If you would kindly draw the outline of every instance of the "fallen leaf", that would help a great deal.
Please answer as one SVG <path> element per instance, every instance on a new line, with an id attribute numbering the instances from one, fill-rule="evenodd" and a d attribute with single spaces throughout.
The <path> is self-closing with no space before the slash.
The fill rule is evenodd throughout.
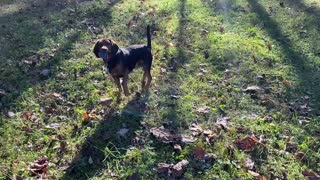
<path id="1" fill-rule="evenodd" d="M 260 87 L 255 85 L 251 86 L 250 86 L 243 90 L 245 92 L 251 94 L 255 94 L 260 93 L 264 90 Z"/>
<path id="2" fill-rule="evenodd" d="M 214 154 L 212 153 L 206 153 L 204 157 L 204 158 L 206 162 L 210 162 L 211 160 L 211 162 L 218 157 Z"/>
<path id="3" fill-rule="evenodd" d="M 49 129 L 56 129 L 60 128 L 60 124 L 58 123 L 53 123 L 51 124 L 50 124 L 46 126 L 45 127 Z"/>
<path id="4" fill-rule="evenodd" d="M 218 118 L 216 123 L 215 124 L 222 128 L 224 130 L 228 130 L 229 128 L 230 123 L 227 121 L 230 121 L 230 118 L 228 117 L 224 117 L 222 118 Z"/>
<path id="5" fill-rule="evenodd" d="M 179 144 L 175 144 L 174 146 L 174 150 L 175 150 L 179 152 L 183 151 L 182 150 L 182 148 Z"/>
<path id="6" fill-rule="evenodd" d="M 209 145 L 213 145 L 213 143 L 217 136 L 216 134 L 209 134 L 211 135 L 207 135 L 205 139 L 206 141 Z"/>
<path id="7" fill-rule="evenodd" d="M 166 73 L 168 71 L 164 68 L 160 68 L 161 73 Z"/>
<path id="8" fill-rule="evenodd" d="M 25 126 L 23 126 L 22 129 L 24 131 L 27 133 L 32 133 L 33 132 L 32 128 Z"/>
<path id="9" fill-rule="evenodd" d="M 260 174 L 250 170 L 247 170 L 249 174 L 250 174 L 255 177 L 260 177 Z"/>
<path id="10" fill-rule="evenodd" d="M 93 113 L 91 113 L 90 112 L 89 117 L 93 119 L 97 119 L 98 117 L 99 116 Z"/>
<path id="11" fill-rule="evenodd" d="M 112 101 L 112 99 L 110 98 L 101 98 L 100 100 L 100 104 L 106 106 L 107 106 L 111 105 Z"/>
<path id="12" fill-rule="evenodd" d="M 184 172 L 186 168 L 186 166 L 190 163 L 186 160 L 183 160 L 177 163 L 177 164 L 172 167 L 172 175 L 175 177 L 181 177 Z"/>
<path id="13" fill-rule="evenodd" d="M 297 152 L 295 155 L 295 157 L 299 160 L 304 160 L 305 158 L 305 153 L 301 152 Z"/>
<path id="14" fill-rule="evenodd" d="M 247 170 L 252 170 L 253 169 L 255 164 L 250 158 L 246 158 L 245 163 L 244 161 L 244 166 L 245 166 Z"/>
<path id="15" fill-rule="evenodd" d="M 236 144 L 238 148 L 244 151 L 249 151 L 253 150 L 258 142 L 258 138 L 257 140 L 256 136 L 250 136 L 252 137 L 248 137 L 243 139 L 238 139 L 236 140 Z"/>
<path id="16" fill-rule="evenodd" d="M 195 142 L 197 140 L 194 138 L 186 135 L 182 135 L 178 138 L 180 138 L 182 143 L 187 144 L 191 144 Z"/>
<path id="17" fill-rule="evenodd" d="M 90 117 L 88 112 L 86 112 L 82 114 L 82 116 L 84 120 L 84 121 L 88 121 Z"/>
<path id="18" fill-rule="evenodd" d="M 151 130 L 150 128 L 150 133 L 154 135 L 156 138 L 162 142 L 167 143 L 176 142 L 181 140 L 181 135 L 172 134 L 169 130 L 162 128 L 152 128 Z"/>
<path id="19" fill-rule="evenodd" d="M 206 151 L 201 147 L 196 147 L 192 152 L 195 159 L 198 160 L 203 160 L 206 153 Z"/>
<path id="20" fill-rule="evenodd" d="M 222 34 L 225 30 L 226 29 L 222 26 L 219 26 L 219 30 Z"/>
<path id="21" fill-rule="evenodd" d="M 206 106 L 204 106 L 199 108 L 196 110 L 196 111 L 201 114 L 208 114 L 210 111 L 211 110 L 210 107 Z"/>
<path id="22" fill-rule="evenodd" d="M 28 112 L 23 112 L 22 114 L 25 119 L 30 120 L 31 120 L 32 113 Z"/>
<path id="23" fill-rule="evenodd" d="M 54 97 L 59 99 L 63 99 L 63 96 L 60 94 L 55 92 L 51 95 Z"/>
<path id="24" fill-rule="evenodd" d="M 267 180 L 267 178 L 265 176 L 261 175 L 260 174 L 259 180 Z"/>
<path id="25" fill-rule="evenodd" d="M 319 175 L 308 170 L 305 170 L 301 173 L 310 180 L 319 180 L 320 178 L 320 176 Z"/>
<path id="26" fill-rule="evenodd" d="M 44 158 L 41 158 L 28 165 L 28 168 L 32 174 L 36 175 L 42 178 L 43 179 L 45 179 L 48 171 L 48 158 L 46 157 L 42 157 Z"/>
<path id="27" fill-rule="evenodd" d="M 161 174 L 162 173 L 168 173 L 169 169 L 173 166 L 173 164 L 161 163 L 159 163 L 156 170 L 157 172 L 157 173 Z"/>
<path id="28" fill-rule="evenodd" d="M 284 80 L 283 83 L 287 88 L 292 88 L 292 86 L 291 82 L 287 81 L 289 80 Z"/>
<path id="29" fill-rule="evenodd" d="M 196 136 L 200 135 L 203 131 L 203 130 L 199 125 L 192 123 L 194 124 L 190 124 L 192 125 L 188 128 L 192 131 L 192 135 L 194 136 Z"/>

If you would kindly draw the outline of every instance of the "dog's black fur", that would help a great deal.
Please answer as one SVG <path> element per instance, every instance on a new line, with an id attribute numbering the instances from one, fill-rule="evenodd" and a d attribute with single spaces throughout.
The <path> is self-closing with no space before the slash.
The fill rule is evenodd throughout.
<path id="1" fill-rule="evenodd" d="M 145 90 L 149 88 L 152 79 L 151 74 L 151 67 L 153 59 L 151 49 L 151 39 L 150 26 L 147 26 L 147 45 L 134 45 L 123 48 L 119 48 L 119 47 L 113 40 L 106 38 L 101 39 L 97 41 L 94 47 L 93 51 L 97 58 L 102 58 L 109 72 L 113 78 L 120 91 L 122 91 L 119 78 L 123 78 L 122 86 L 126 96 L 129 95 L 128 87 L 127 86 L 128 74 L 137 66 L 142 66 L 144 72 L 142 82 L 142 90 Z M 100 57 L 98 53 L 101 51 L 107 52 L 108 57 Z"/>

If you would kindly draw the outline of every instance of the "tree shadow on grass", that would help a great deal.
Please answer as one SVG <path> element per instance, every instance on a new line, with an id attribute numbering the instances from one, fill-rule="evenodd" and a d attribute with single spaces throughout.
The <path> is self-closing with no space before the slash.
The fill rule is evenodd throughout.
<path id="1" fill-rule="evenodd" d="M 293 48 L 291 40 L 284 35 L 280 27 L 275 20 L 271 19 L 269 15 L 266 11 L 264 7 L 255 0 L 248 0 L 252 11 L 254 12 L 261 21 L 262 26 L 273 39 L 277 41 L 283 53 L 289 62 L 287 63 L 291 63 L 301 81 L 298 88 L 299 88 L 303 91 L 298 93 L 301 93 L 310 95 L 313 102 L 313 108 L 319 110 L 319 103 L 320 93 L 319 95 L 320 87 L 319 81 L 320 75 L 319 71 L 314 67 L 308 58 L 297 50 Z M 310 169 L 314 169 L 310 166 L 310 162 L 316 163 L 318 158 L 310 154 L 307 161 L 309 163 L 305 163 Z M 311 129 L 306 129 L 306 136 L 313 136 L 310 132 Z"/>
<path id="2" fill-rule="evenodd" d="M 176 99 L 180 96 L 179 87 L 180 85 L 178 73 L 181 68 L 189 61 L 189 57 L 186 54 L 187 36 L 186 31 L 187 18 L 185 14 L 186 12 L 186 0 L 179 0 L 178 8 L 179 16 L 178 29 L 177 27 L 176 51 L 175 57 L 169 57 L 169 51 L 167 47 L 164 56 L 168 58 L 168 61 L 166 65 L 168 69 L 168 73 L 164 80 L 165 84 L 170 84 L 165 91 L 166 103 L 168 107 L 168 111 L 166 113 L 163 118 L 164 122 L 163 121 L 164 126 L 172 130 L 176 131 L 182 124 L 182 120 L 178 117 L 177 110 L 177 103 L 178 99 Z"/>
<path id="3" fill-rule="evenodd" d="M 114 172 L 118 170 L 116 166 L 119 165 L 123 166 L 123 162 L 124 156 L 130 147 L 141 145 L 138 137 L 135 132 L 138 130 L 142 130 L 141 122 L 143 121 L 145 111 L 147 110 L 148 94 L 143 97 L 136 97 L 129 101 L 120 113 L 115 111 L 110 112 L 106 117 L 104 121 L 98 124 L 94 132 L 91 136 L 87 137 L 79 152 L 73 160 L 70 166 L 67 170 L 62 179 L 87 179 L 95 176 L 99 177 L 100 176 L 112 178 L 113 177 L 125 174 L 126 172 L 122 170 L 121 172 Z M 124 132 L 128 130 L 122 137 L 120 132 Z"/>
<path id="4" fill-rule="evenodd" d="M 320 90 L 320 73 L 312 63 L 308 57 L 304 55 L 293 47 L 292 42 L 289 38 L 284 35 L 280 27 L 275 20 L 272 19 L 267 12 L 264 7 L 255 0 L 248 0 L 251 9 L 257 16 L 261 22 L 260 24 L 266 31 L 280 46 L 281 50 L 285 56 L 289 63 L 291 63 L 294 68 L 296 73 L 300 80 L 299 84 L 299 88 L 303 94 L 307 94 L 311 96 L 311 99 L 314 105 L 313 108 L 319 110 Z"/>
<path id="5" fill-rule="evenodd" d="M 316 26 L 318 31 L 320 32 L 320 12 L 319 8 L 318 8 L 314 6 L 309 6 L 302 0 L 287 0 L 284 2 L 284 6 L 286 6 L 288 4 L 296 10 L 299 11 L 301 11 L 307 14 L 310 19 L 309 24 L 307 25 Z"/>
<path id="6" fill-rule="evenodd" d="M 0 111 L 5 111 L 11 108 L 16 108 L 16 102 L 24 91 L 38 84 L 45 83 L 54 76 L 42 78 L 39 72 L 44 69 L 49 69 L 54 70 L 58 64 L 64 60 L 71 58 L 70 51 L 74 48 L 74 44 L 81 39 L 81 33 L 87 33 L 90 25 L 85 21 L 92 18 L 96 26 L 102 26 L 112 22 L 111 11 L 112 6 L 119 1 L 115 1 L 113 4 L 94 9 L 95 8 L 88 8 L 85 13 L 75 10 L 79 4 L 69 4 L 67 0 L 52 1 L 46 0 L 44 1 L 34 1 L 27 6 L 18 10 L 18 11 L 0 16 L 0 31 L 2 35 L 0 39 L 0 60 L 1 64 L 0 71 L 0 91 L 5 93 L 0 96 Z"/>

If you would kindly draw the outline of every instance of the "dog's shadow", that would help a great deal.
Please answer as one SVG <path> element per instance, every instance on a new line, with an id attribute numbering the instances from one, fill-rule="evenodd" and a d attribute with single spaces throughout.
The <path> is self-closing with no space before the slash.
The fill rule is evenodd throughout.
<path id="1" fill-rule="evenodd" d="M 108 170 L 112 171 L 112 166 L 114 162 L 121 158 L 131 146 L 137 145 L 134 140 L 136 136 L 136 131 L 143 128 L 140 123 L 144 118 L 145 111 L 147 110 L 147 103 L 150 95 L 146 93 L 141 97 L 137 95 L 127 103 L 125 107 L 120 111 L 111 113 L 106 117 L 104 121 L 100 123 L 92 135 L 86 138 L 77 155 L 73 159 L 73 160 L 62 179 L 86 179 L 98 175 L 100 171 Z"/>

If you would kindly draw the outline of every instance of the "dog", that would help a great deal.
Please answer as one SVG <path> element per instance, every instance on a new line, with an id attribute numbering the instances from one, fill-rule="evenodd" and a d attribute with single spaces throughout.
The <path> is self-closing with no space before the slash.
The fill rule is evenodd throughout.
<path id="1" fill-rule="evenodd" d="M 148 24 L 147 29 L 147 45 L 133 45 L 126 47 L 120 49 L 116 42 L 111 39 L 107 38 L 103 38 L 98 40 L 93 48 L 93 52 L 97 58 L 102 58 L 107 71 L 112 77 L 116 85 L 120 92 L 122 92 L 122 87 L 124 92 L 125 96 L 129 95 L 128 85 L 127 87 L 129 73 L 136 67 L 143 67 L 143 77 L 141 83 L 142 92 L 149 89 L 152 80 L 151 71 L 152 62 L 153 58 L 151 50 L 151 38 L 150 27 Z M 122 78 L 122 86 L 121 88 L 120 78 Z"/>

